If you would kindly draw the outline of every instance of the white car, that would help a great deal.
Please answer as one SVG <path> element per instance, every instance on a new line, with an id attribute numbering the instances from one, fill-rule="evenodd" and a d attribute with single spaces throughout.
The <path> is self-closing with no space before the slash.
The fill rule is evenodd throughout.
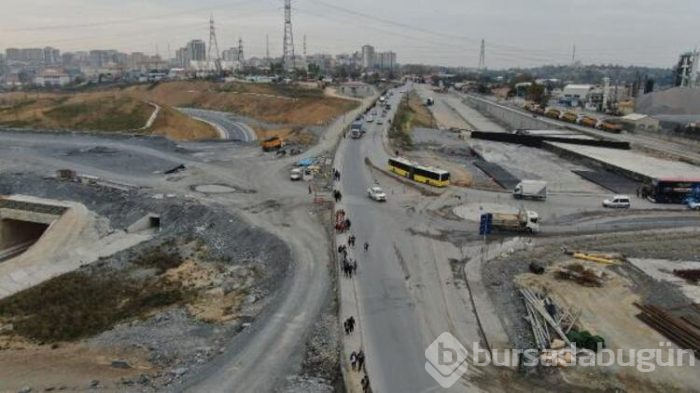
<path id="1" fill-rule="evenodd" d="M 299 168 L 293 168 L 290 172 L 290 180 L 293 181 L 298 181 L 302 179 L 303 175 L 303 173 L 301 169 Z"/>
<path id="2" fill-rule="evenodd" d="M 376 122 L 376 124 L 381 125 L 383 124 L 383 120 L 380 118 L 378 118 Z"/>
<path id="3" fill-rule="evenodd" d="M 698 201 L 687 202 L 689 203 L 687 205 L 689 209 L 696 210 L 700 210 L 700 202 Z"/>
<path id="4" fill-rule="evenodd" d="M 372 199 L 379 202 L 386 201 L 386 196 L 385 192 L 381 188 L 377 186 L 373 186 L 368 189 L 368 196 Z"/>
<path id="5" fill-rule="evenodd" d="M 372 116 L 367 116 L 365 120 L 368 123 L 372 123 L 374 120 Z"/>
<path id="6" fill-rule="evenodd" d="M 608 208 L 630 208 L 630 197 L 623 195 L 616 195 L 611 199 L 607 199 L 603 201 L 602 206 Z"/>

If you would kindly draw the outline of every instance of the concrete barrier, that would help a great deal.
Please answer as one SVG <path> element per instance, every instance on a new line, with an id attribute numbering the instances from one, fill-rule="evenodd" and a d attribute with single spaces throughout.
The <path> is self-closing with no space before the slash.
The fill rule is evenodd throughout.
<path id="1" fill-rule="evenodd" d="M 563 128 L 560 126 L 556 126 L 552 124 L 544 119 L 540 119 L 537 115 L 518 112 L 514 110 L 475 96 L 467 95 L 465 101 L 471 107 L 494 118 L 499 122 L 513 129 L 552 129 Z"/>
<path id="2" fill-rule="evenodd" d="M 532 147 L 542 147 L 544 142 L 554 142 L 570 144 L 591 146 L 618 149 L 629 150 L 631 145 L 627 142 L 619 141 L 601 140 L 581 138 L 574 138 L 550 136 L 532 135 L 526 135 L 512 134 L 500 132 L 493 132 L 471 131 L 471 138 L 519 144 Z"/>

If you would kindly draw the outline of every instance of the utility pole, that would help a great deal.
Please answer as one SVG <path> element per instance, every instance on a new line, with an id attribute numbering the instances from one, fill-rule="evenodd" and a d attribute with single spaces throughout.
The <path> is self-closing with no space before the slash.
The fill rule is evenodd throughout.
<path id="1" fill-rule="evenodd" d="M 303 39 L 303 55 L 306 60 L 307 54 L 307 45 L 306 34 L 304 34 Z"/>
<path id="2" fill-rule="evenodd" d="M 266 34 L 266 59 L 269 64 L 270 62 L 270 52 L 269 47 L 269 34 Z"/>
<path id="3" fill-rule="evenodd" d="M 283 62 L 286 70 L 293 70 L 295 67 L 295 56 L 294 51 L 293 32 L 291 18 L 291 0 L 285 0 L 285 10 L 284 31 L 283 54 Z"/>
<path id="4" fill-rule="evenodd" d="M 213 63 L 216 69 L 220 74 L 221 70 L 221 62 L 220 53 L 217 40 L 214 19 L 212 14 L 210 18 L 210 31 L 209 44 L 207 58 L 207 62 L 210 66 Z M 215 47 L 214 53 L 211 52 Z"/>
<path id="5" fill-rule="evenodd" d="M 479 71 L 483 71 L 486 67 L 485 62 L 485 41 L 483 38 L 481 41 L 480 54 L 478 68 Z"/>
<path id="6" fill-rule="evenodd" d="M 575 65 L 576 63 L 576 46 L 574 43 L 572 53 L 572 65 Z"/>

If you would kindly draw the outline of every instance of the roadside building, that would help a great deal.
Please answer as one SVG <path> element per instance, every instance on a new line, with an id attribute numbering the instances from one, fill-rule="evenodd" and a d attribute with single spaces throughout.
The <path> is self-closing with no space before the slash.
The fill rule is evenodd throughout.
<path id="1" fill-rule="evenodd" d="M 59 86 L 64 86 L 70 83 L 71 81 L 70 75 L 61 69 L 51 68 L 47 68 L 40 72 L 34 79 L 34 84 L 38 86 L 46 87 Z"/>
<path id="2" fill-rule="evenodd" d="M 589 101 L 589 99 L 594 90 L 594 86 L 589 84 L 569 84 L 564 87 L 559 97 L 559 102 L 566 105 L 573 106 L 578 106 Z"/>
<path id="3" fill-rule="evenodd" d="M 340 94 L 353 97 L 367 97 L 373 95 L 373 90 L 371 86 L 362 82 L 356 81 L 352 81 L 341 84 L 338 89 Z"/>
<path id="4" fill-rule="evenodd" d="M 622 123 L 625 130 L 635 132 L 655 132 L 659 131 L 660 125 L 659 120 L 647 115 L 635 113 L 631 113 L 618 119 Z"/>

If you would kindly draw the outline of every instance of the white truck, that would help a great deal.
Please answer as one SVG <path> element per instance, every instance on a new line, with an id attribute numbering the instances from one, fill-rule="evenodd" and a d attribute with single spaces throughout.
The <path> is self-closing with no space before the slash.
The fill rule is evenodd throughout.
<path id="1" fill-rule="evenodd" d="M 542 200 L 546 200 L 547 196 L 547 184 L 545 181 L 535 180 L 523 180 L 514 187 L 513 194 L 514 198 L 519 199 L 528 198 Z"/>
<path id="2" fill-rule="evenodd" d="M 535 233 L 539 232 L 539 215 L 533 211 L 522 209 L 517 213 L 493 213 L 492 222 L 492 227 L 504 231 L 517 231 L 531 233 Z"/>
<path id="3" fill-rule="evenodd" d="M 363 128 L 363 122 L 359 120 L 354 122 L 351 125 L 350 132 L 351 138 L 355 139 L 359 139 L 363 136 L 365 132 Z"/>

